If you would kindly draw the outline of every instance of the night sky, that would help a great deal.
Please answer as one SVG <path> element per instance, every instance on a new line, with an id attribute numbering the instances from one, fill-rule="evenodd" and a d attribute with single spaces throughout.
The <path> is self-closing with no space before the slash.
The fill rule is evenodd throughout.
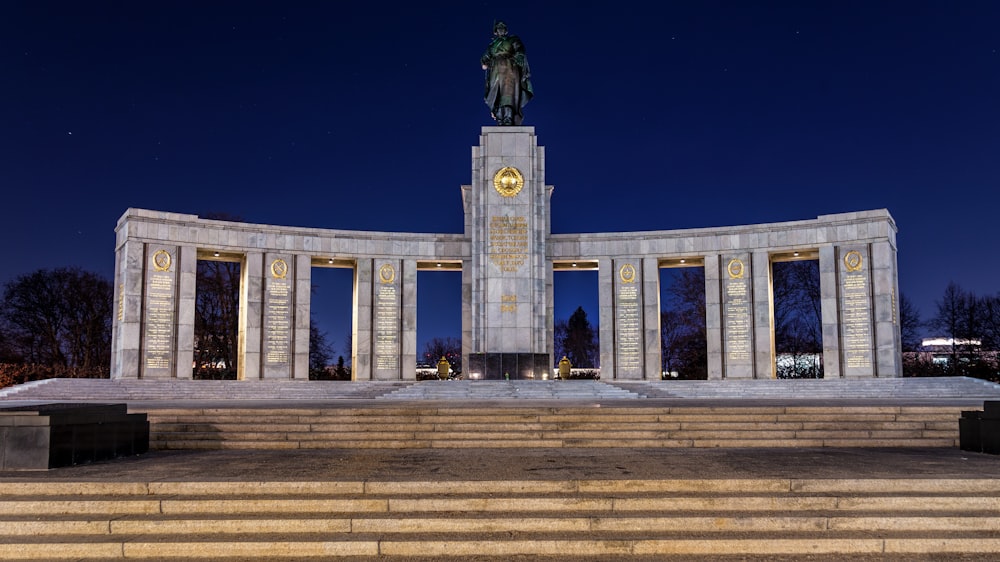
<path id="1" fill-rule="evenodd" d="M 526 46 L 536 96 L 524 113 L 546 151 L 546 183 L 556 186 L 550 205 L 555 233 L 678 229 L 806 219 L 829 213 L 888 208 L 898 223 L 900 289 L 928 318 L 949 281 L 980 294 L 997 294 L 1000 262 L 996 257 L 1000 154 L 1000 1 L 583 2 L 59 2 L 7 0 L 0 5 L 0 191 L 3 195 L 1 283 L 39 268 L 77 266 L 112 277 L 115 222 L 128 207 L 198 214 L 227 213 L 251 222 L 341 229 L 459 233 L 464 228 L 460 186 L 471 181 L 471 148 L 491 118 L 482 100 L 483 74 L 479 64 L 495 19 L 503 19 Z M 419 337 L 458 335 L 458 274 L 422 274 Z M 318 273 L 314 308 L 339 353 L 349 322 L 350 285 L 345 274 Z M 556 280 L 557 318 L 596 301 L 596 276 Z"/>

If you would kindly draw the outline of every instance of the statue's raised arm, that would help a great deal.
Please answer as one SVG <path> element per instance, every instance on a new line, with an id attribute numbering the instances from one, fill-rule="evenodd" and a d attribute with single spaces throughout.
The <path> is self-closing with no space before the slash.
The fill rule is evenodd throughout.
<path id="1" fill-rule="evenodd" d="M 530 72 L 523 43 L 517 36 L 508 35 L 506 23 L 499 21 L 494 24 L 492 41 L 481 58 L 481 64 L 486 73 L 484 100 L 497 124 L 502 126 L 521 125 L 523 118 L 522 109 L 534 95 L 530 81 Z"/>

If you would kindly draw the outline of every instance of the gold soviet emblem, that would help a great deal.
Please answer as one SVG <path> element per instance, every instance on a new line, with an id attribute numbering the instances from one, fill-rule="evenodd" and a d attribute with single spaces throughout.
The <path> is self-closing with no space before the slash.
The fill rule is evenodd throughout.
<path id="1" fill-rule="evenodd" d="M 272 262 L 270 269 L 273 277 L 280 279 L 284 279 L 288 272 L 288 267 L 286 262 L 282 259 L 277 259 Z"/>
<path id="2" fill-rule="evenodd" d="M 493 179 L 493 183 L 496 190 L 502 197 L 512 197 L 518 194 L 523 188 L 524 182 L 523 176 L 520 171 L 513 167 L 505 167 L 497 171 Z"/>
<path id="3" fill-rule="evenodd" d="M 847 253 L 844 258 L 844 263 L 848 272 L 856 272 L 862 270 L 863 260 L 861 253 L 855 250 Z"/>
<path id="4" fill-rule="evenodd" d="M 739 259 L 732 259 L 729 263 L 727 267 L 727 271 L 731 279 L 740 279 L 744 277 L 745 269 L 744 263 Z"/>
<path id="5" fill-rule="evenodd" d="M 171 265 L 172 261 L 171 255 L 166 250 L 158 250 L 153 254 L 152 258 L 154 269 L 157 271 L 168 271 Z"/>
<path id="6" fill-rule="evenodd" d="M 384 284 L 388 284 L 394 282 L 395 278 L 395 270 L 391 264 L 385 264 L 380 267 L 379 272 L 379 278 L 380 282 Z"/>
<path id="7" fill-rule="evenodd" d="M 624 264 L 620 269 L 619 275 L 622 282 L 626 284 L 634 282 L 636 273 L 634 266 L 631 264 Z"/>

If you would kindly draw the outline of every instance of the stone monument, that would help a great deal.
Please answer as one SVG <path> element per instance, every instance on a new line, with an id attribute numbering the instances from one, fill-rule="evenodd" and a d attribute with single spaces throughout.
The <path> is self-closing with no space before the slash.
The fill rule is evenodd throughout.
<path id="1" fill-rule="evenodd" d="M 233 260 L 241 264 L 238 375 L 243 380 L 308 379 L 311 268 L 348 267 L 354 271 L 352 373 L 355 380 L 416 380 L 417 271 L 424 269 L 462 270 L 462 353 L 466 374 L 475 379 L 542 378 L 553 373 L 553 271 L 571 268 L 598 270 L 601 379 L 657 379 L 661 378 L 659 270 L 665 267 L 702 267 L 705 274 L 707 362 L 709 379 L 772 378 L 776 377 L 771 267 L 776 260 L 815 259 L 819 260 L 824 377 L 901 377 L 901 343 L 897 309 L 896 224 L 885 209 L 821 216 L 812 220 L 688 230 L 553 235 L 550 231 L 551 186 L 545 184 L 545 152 L 531 127 L 522 125 L 522 108 L 533 96 L 524 45 L 499 21 L 481 63 L 487 73 L 485 100 L 497 125 L 482 128 L 479 146 L 473 147 L 471 184 L 460 187 L 466 216 L 463 234 L 426 234 L 294 228 L 203 219 L 196 216 L 129 208 L 117 225 L 115 291 L 118 312 L 113 325 L 112 378 L 170 379 L 192 377 L 197 260 Z"/>

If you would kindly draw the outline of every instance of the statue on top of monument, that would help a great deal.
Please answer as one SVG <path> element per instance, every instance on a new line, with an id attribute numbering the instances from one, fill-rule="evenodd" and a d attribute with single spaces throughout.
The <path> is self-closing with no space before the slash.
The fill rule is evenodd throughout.
<path id="1" fill-rule="evenodd" d="M 493 27 L 493 39 L 481 59 L 481 64 L 486 73 L 484 100 L 497 124 L 504 126 L 521 124 L 523 119 L 522 109 L 533 96 L 529 68 L 526 57 L 524 45 L 516 35 L 508 35 L 507 25 L 502 21 L 497 21 Z"/>

